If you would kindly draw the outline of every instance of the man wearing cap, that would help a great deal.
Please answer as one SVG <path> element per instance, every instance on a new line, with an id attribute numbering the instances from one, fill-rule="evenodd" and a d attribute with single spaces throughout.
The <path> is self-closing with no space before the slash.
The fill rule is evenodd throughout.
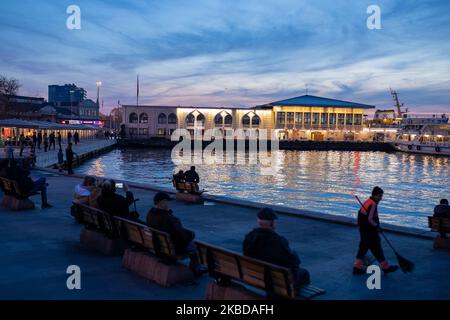
<path id="1" fill-rule="evenodd" d="M 279 235 L 275 232 L 275 221 L 277 217 L 273 210 L 269 208 L 262 208 L 257 214 L 257 227 L 247 234 L 243 243 L 243 251 L 244 255 L 280 266 L 291 268 L 295 276 L 297 289 L 310 283 L 310 279 L 309 272 L 305 269 L 299 267 L 300 263 L 300 260 L 296 253 L 290 249 L 288 241 L 283 237 Z"/>
<path id="2" fill-rule="evenodd" d="M 188 254 L 190 261 L 190 267 L 195 275 L 200 275 L 206 272 L 206 269 L 201 266 L 196 248 L 193 242 L 195 236 L 194 232 L 183 227 L 180 220 L 174 216 L 172 211 L 169 207 L 169 201 L 173 199 L 165 192 L 158 192 L 154 197 L 154 207 L 149 210 L 147 217 L 147 225 L 152 228 L 166 232 L 169 234 L 174 244 L 176 253 L 182 255 Z"/>

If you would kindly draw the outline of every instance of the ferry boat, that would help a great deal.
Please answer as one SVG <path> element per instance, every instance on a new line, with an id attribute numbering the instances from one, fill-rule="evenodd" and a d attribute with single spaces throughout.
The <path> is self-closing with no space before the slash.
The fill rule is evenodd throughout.
<path id="1" fill-rule="evenodd" d="M 439 115 L 417 115 L 403 114 L 403 116 L 394 145 L 397 150 L 405 152 L 450 156 L 450 127 L 449 118 L 445 114 Z"/>

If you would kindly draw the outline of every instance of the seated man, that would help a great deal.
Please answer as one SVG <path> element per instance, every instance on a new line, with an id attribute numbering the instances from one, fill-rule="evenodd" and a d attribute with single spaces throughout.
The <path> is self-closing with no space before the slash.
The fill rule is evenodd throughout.
<path id="1" fill-rule="evenodd" d="M 439 205 L 435 206 L 434 211 L 433 217 L 450 218 L 450 210 L 449 201 L 446 199 L 441 199 Z M 443 232 L 441 232 L 441 237 L 446 237 L 446 234 Z"/>
<path id="2" fill-rule="evenodd" d="M 86 175 L 82 183 L 78 184 L 75 186 L 74 195 L 74 199 L 86 204 L 89 204 L 89 198 L 95 186 L 95 182 L 96 182 L 95 178 Z"/>
<path id="3" fill-rule="evenodd" d="M 192 231 L 184 228 L 178 218 L 174 216 L 172 210 L 170 210 L 168 201 L 172 200 L 168 194 L 163 192 L 158 192 L 154 197 L 154 207 L 149 210 L 147 217 L 147 225 L 152 228 L 166 232 L 169 234 L 174 244 L 176 253 L 180 255 L 189 255 L 190 261 L 190 267 L 195 275 L 201 275 L 207 270 L 200 265 L 196 248 L 193 242 L 196 234 Z"/>
<path id="4" fill-rule="evenodd" d="M 178 188 L 177 184 L 183 182 L 184 182 L 184 174 L 183 170 L 179 170 L 179 172 L 173 175 L 173 180 L 175 183 L 175 184 L 177 191 L 182 191 L 182 190 Z"/>
<path id="5" fill-rule="evenodd" d="M 186 182 L 195 183 L 199 183 L 199 176 L 197 172 L 194 170 L 196 169 L 195 166 L 191 166 L 190 170 L 186 171 L 184 174 L 184 179 Z"/>
<path id="6" fill-rule="evenodd" d="M 107 212 L 113 215 L 132 220 L 138 219 L 135 214 L 130 213 L 129 207 L 134 201 L 134 197 L 132 193 L 128 190 L 128 186 L 124 183 L 123 188 L 126 194 L 126 197 L 121 196 L 123 195 L 116 194 L 116 184 L 114 180 L 107 180 L 102 183 L 101 195 L 97 198 L 98 208 L 103 211 Z"/>
<path id="7" fill-rule="evenodd" d="M 295 280 L 295 286 L 297 290 L 302 286 L 310 284 L 310 276 L 307 270 L 299 267 L 300 261 L 296 253 L 291 250 L 287 240 L 275 232 L 275 221 L 277 217 L 271 208 L 262 208 L 257 214 L 257 227 L 247 234 L 243 243 L 243 254 L 246 256 L 291 269 L 293 272 Z"/>
<path id="8" fill-rule="evenodd" d="M 44 209 L 52 207 L 48 202 L 47 197 L 47 187 L 46 178 L 42 177 L 34 181 L 31 179 L 29 171 L 17 166 L 16 161 L 12 161 L 11 160 L 7 178 L 17 181 L 21 189 L 25 194 L 30 195 L 35 194 L 39 192 L 41 193 L 41 208 Z"/>

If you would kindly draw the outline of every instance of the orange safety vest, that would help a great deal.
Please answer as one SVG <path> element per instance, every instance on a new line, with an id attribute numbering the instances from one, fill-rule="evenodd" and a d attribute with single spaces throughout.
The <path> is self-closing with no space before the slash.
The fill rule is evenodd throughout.
<path id="1" fill-rule="evenodd" d="M 375 206 L 375 210 L 373 220 L 378 223 L 378 215 L 377 204 L 371 197 L 365 201 L 360 209 L 358 213 L 358 225 L 361 226 L 373 226 L 369 223 L 368 218 L 369 214 L 372 209 L 372 206 Z"/>

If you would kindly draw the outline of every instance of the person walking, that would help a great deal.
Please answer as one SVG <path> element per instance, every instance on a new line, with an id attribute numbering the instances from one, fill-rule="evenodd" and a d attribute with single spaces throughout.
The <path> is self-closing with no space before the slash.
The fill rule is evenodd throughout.
<path id="1" fill-rule="evenodd" d="M 74 153 L 72 149 L 72 144 L 70 141 L 66 149 L 66 154 L 67 170 L 69 175 L 73 175 L 74 174 L 73 169 L 73 165 Z"/>
<path id="2" fill-rule="evenodd" d="M 73 136 L 75 145 L 77 145 L 79 142 L 79 135 L 78 131 L 75 131 L 75 132 Z"/>
<path id="3" fill-rule="evenodd" d="M 59 148 L 58 155 L 57 154 L 58 160 L 58 166 L 59 172 L 62 172 L 64 163 L 64 156 L 62 148 Z"/>
<path id="4" fill-rule="evenodd" d="M 57 133 L 57 138 L 58 144 L 60 149 L 62 149 L 62 144 L 61 146 L 62 141 L 62 137 L 60 132 Z"/>
<path id="5" fill-rule="evenodd" d="M 40 150 L 40 149 L 42 142 L 42 133 L 40 130 L 37 135 L 37 146 L 39 150 Z"/>
<path id="6" fill-rule="evenodd" d="M 72 133 L 69 131 L 67 134 L 67 142 L 69 145 L 72 141 Z"/>
<path id="7" fill-rule="evenodd" d="M 44 152 L 47 152 L 49 148 L 49 141 L 48 136 L 46 131 L 43 136 L 44 146 Z"/>
<path id="8" fill-rule="evenodd" d="M 364 202 L 358 213 L 358 223 L 360 238 L 359 246 L 353 269 L 353 274 L 365 274 L 367 266 L 364 262 L 367 252 L 370 250 L 379 263 L 380 268 L 386 273 L 394 272 L 398 270 L 398 266 L 389 264 L 384 255 L 383 249 L 381 245 L 381 240 L 379 234 L 380 223 L 378 213 L 378 203 L 382 200 L 384 192 L 379 186 L 374 187 L 370 198 Z"/>
<path id="9" fill-rule="evenodd" d="M 34 131 L 32 137 L 32 141 L 34 146 L 38 145 L 37 144 L 37 136 L 36 131 Z"/>
<path id="10" fill-rule="evenodd" d="M 25 146 L 25 138 L 23 132 L 21 135 L 20 133 L 19 141 L 20 151 L 19 156 L 22 157 L 24 148 Z"/>
<path id="11" fill-rule="evenodd" d="M 49 151 L 53 145 L 53 150 L 56 150 L 56 142 L 55 133 L 53 132 L 51 132 L 49 136 Z"/>

